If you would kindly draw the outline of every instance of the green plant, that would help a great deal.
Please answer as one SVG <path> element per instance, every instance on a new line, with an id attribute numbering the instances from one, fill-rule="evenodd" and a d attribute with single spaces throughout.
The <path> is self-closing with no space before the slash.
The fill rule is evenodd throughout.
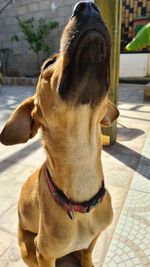
<path id="1" fill-rule="evenodd" d="M 39 55 L 40 51 L 42 51 L 47 54 L 51 54 L 53 51 L 54 50 L 53 47 L 48 44 L 46 39 L 48 35 L 51 30 L 57 28 L 59 24 L 57 21 L 51 21 L 47 22 L 43 19 L 40 19 L 38 22 L 37 28 L 35 25 L 34 18 L 32 18 L 25 20 L 21 20 L 21 19 L 17 17 L 17 20 L 22 32 L 23 33 L 26 40 L 29 44 L 29 49 L 30 49 L 35 53 L 37 58 L 37 63 L 38 69 L 39 71 L 40 65 Z M 15 35 L 15 36 L 12 37 L 12 41 L 19 41 L 19 37 Z"/>
<path id="2" fill-rule="evenodd" d="M 137 51 L 148 46 L 150 46 L 150 22 L 145 25 L 145 26 L 140 29 L 134 39 L 126 46 L 126 50 L 129 51 Z"/>

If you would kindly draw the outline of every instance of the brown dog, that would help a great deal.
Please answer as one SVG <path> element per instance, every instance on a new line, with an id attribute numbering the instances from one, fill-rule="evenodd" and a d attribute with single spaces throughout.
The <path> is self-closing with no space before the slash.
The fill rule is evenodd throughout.
<path id="1" fill-rule="evenodd" d="M 83 267 L 92 267 L 91 255 L 96 240 L 100 233 L 111 223 L 113 214 L 110 196 L 104 185 L 101 157 L 101 125 L 107 126 L 118 117 L 118 112 L 112 103 L 108 101 L 107 94 L 109 87 L 109 76 L 110 42 L 109 35 L 98 9 L 93 3 L 80 2 L 75 7 L 71 18 L 62 35 L 60 50 L 59 54 L 49 59 L 43 64 L 37 87 L 36 94 L 23 102 L 13 113 L 3 130 L 0 137 L 2 144 L 9 145 L 26 142 L 36 134 L 38 129 L 41 128 L 43 141 L 47 155 L 47 161 L 29 177 L 22 189 L 18 207 L 19 219 L 19 228 L 18 235 L 22 258 L 29 267 L 54 267 L 58 258 L 71 253 L 77 258 Z"/>

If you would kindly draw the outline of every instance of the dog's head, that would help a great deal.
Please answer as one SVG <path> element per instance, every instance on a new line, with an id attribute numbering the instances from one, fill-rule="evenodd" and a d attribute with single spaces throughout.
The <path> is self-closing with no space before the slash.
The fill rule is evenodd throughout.
<path id="1" fill-rule="evenodd" d="M 69 22 L 65 28 L 61 38 L 60 53 L 54 60 L 56 59 L 54 70 L 55 82 L 55 88 L 60 97 L 65 101 L 67 101 L 73 104 L 98 104 L 106 94 L 109 88 L 110 78 L 110 39 L 108 31 L 103 21 L 99 11 L 96 5 L 92 3 L 83 2 L 79 2 L 74 8 L 72 15 Z M 46 69 L 45 73 L 45 77 L 51 74 L 51 65 L 48 69 L 48 64 L 51 64 L 51 60 L 43 66 L 43 70 Z M 57 65 L 59 65 L 59 73 L 57 73 Z M 44 77 L 44 70 L 43 75 Z"/>
<path id="2" fill-rule="evenodd" d="M 118 112 L 114 106 L 107 100 L 107 93 L 109 88 L 110 78 L 110 39 L 108 31 L 102 18 L 99 10 L 95 4 L 90 2 L 79 2 L 74 8 L 72 15 L 62 35 L 60 46 L 60 52 L 49 59 L 43 64 L 37 87 L 36 94 L 32 97 L 26 100 L 17 108 L 8 121 L 1 134 L 0 139 L 3 144 L 9 145 L 26 142 L 30 138 L 34 136 L 40 126 L 49 134 L 56 133 L 49 129 L 61 129 L 61 137 L 63 132 L 68 126 L 68 124 L 72 125 L 72 121 L 74 117 L 74 112 L 88 106 L 88 115 L 90 109 L 93 115 L 94 110 L 98 110 L 99 120 L 103 126 L 109 126 L 112 121 L 118 117 Z"/>

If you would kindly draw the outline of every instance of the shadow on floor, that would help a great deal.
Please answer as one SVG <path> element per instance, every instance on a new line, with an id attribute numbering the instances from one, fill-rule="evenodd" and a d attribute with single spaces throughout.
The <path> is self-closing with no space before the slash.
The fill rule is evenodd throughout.
<path id="1" fill-rule="evenodd" d="M 128 128 L 123 126 L 124 127 L 119 127 L 118 130 L 117 135 L 117 139 L 120 141 L 129 141 L 134 139 L 144 134 L 144 131 L 139 129 L 132 128 Z"/>
<path id="2" fill-rule="evenodd" d="M 118 160 L 126 165 L 132 169 L 136 171 L 141 175 L 148 179 L 150 179 L 149 174 L 149 172 L 147 172 L 146 173 L 145 168 L 137 168 L 140 160 L 141 159 L 143 163 L 143 165 L 146 165 L 148 169 L 148 166 L 150 166 L 150 160 L 146 157 L 127 147 L 117 142 L 116 143 L 116 144 L 110 148 L 104 147 L 104 151 L 114 157 Z"/>
<path id="3" fill-rule="evenodd" d="M 36 150 L 40 148 L 41 145 L 38 139 L 37 141 L 36 141 L 22 149 L 14 153 L 10 156 L 9 156 L 0 162 L 0 173 L 4 171 L 6 171 L 4 170 L 10 167 L 8 166 L 11 166 L 17 163 L 18 165 L 19 161 L 20 161 L 28 156 L 32 153 L 36 151 Z M 3 163 L 7 162 L 7 168 L 6 165 Z"/>
<path id="4" fill-rule="evenodd" d="M 119 110 L 127 111 L 131 110 L 129 111 L 137 111 L 139 113 L 150 113 L 149 111 L 141 110 L 138 109 L 144 107 L 144 105 L 137 105 L 129 109 L 120 107 L 119 106 Z M 122 102 L 122 104 L 123 104 L 123 103 Z"/>
<path id="5" fill-rule="evenodd" d="M 150 122 L 150 120 L 148 119 L 146 119 L 135 117 L 130 116 L 120 115 L 120 117 L 129 119 L 134 120 L 134 119 L 137 120 L 148 122 Z"/>

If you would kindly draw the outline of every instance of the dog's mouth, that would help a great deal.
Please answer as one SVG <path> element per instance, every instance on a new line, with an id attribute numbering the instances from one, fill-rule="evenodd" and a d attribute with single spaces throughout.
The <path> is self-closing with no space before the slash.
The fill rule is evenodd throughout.
<path id="1" fill-rule="evenodd" d="M 94 12 L 90 10 L 92 13 L 92 15 L 87 15 L 83 14 L 83 10 L 87 7 L 85 6 L 92 4 L 84 2 L 84 9 L 77 13 L 77 15 L 73 15 L 65 29 L 62 36 L 60 53 L 62 54 L 63 60 L 63 69 L 58 85 L 58 91 L 61 97 L 65 100 L 71 100 L 77 103 L 83 104 L 90 103 L 94 103 L 99 102 L 102 97 L 107 93 L 109 86 L 109 70 L 110 48 L 110 40 L 108 32 L 106 27 L 100 15 L 99 11 Z"/>

